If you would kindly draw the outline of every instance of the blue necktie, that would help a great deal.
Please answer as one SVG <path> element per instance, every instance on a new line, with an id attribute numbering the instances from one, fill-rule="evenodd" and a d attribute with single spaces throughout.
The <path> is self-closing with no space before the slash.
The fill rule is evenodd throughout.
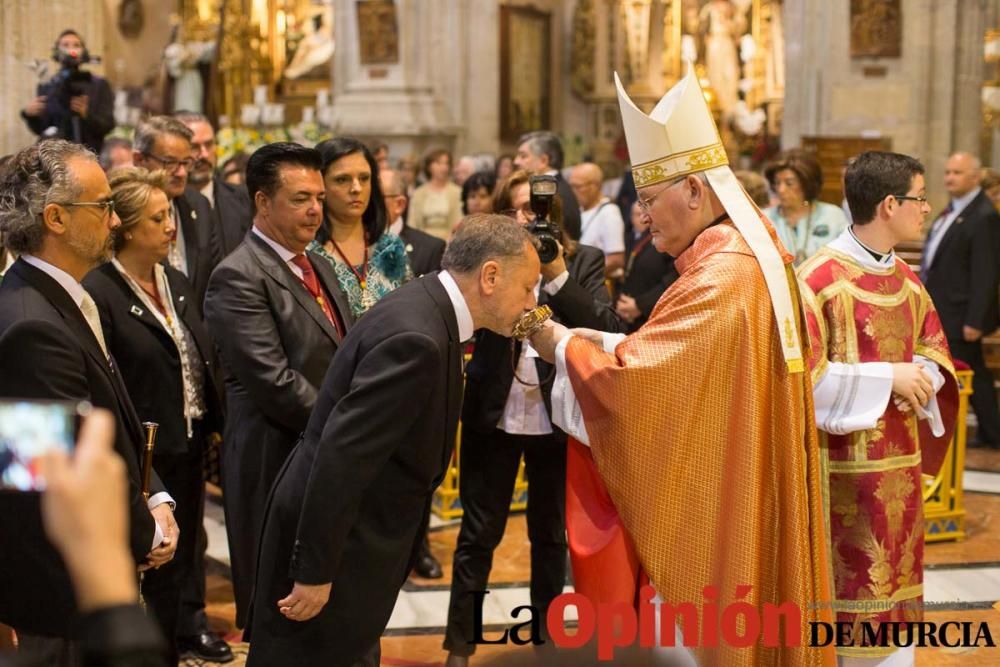
<path id="1" fill-rule="evenodd" d="M 949 202 L 947 206 L 936 219 L 928 233 L 927 237 L 924 244 L 924 251 L 921 256 L 921 280 L 926 283 L 929 266 L 931 257 L 927 250 L 931 248 L 932 244 L 944 226 L 944 222 L 953 210 L 953 203 Z M 933 248 L 936 255 L 937 248 Z"/>

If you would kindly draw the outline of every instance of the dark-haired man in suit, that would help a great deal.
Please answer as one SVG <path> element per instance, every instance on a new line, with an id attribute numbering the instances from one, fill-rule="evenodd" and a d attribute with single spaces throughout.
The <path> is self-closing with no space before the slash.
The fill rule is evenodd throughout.
<path id="1" fill-rule="evenodd" d="M 970 401 L 977 417 L 975 445 L 1000 448 L 1000 424 L 993 375 L 985 364 L 981 337 L 991 334 L 998 327 L 998 279 L 1000 275 L 1000 215 L 980 186 L 981 166 L 979 159 L 970 154 L 961 152 L 950 156 L 945 165 L 945 187 L 951 197 L 949 204 L 934 221 L 925 241 L 921 263 L 921 277 L 938 311 L 952 355 L 968 364 L 974 372 L 973 391 Z"/>
<path id="2" fill-rule="evenodd" d="M 106 346 L 95 302 L 80 283 L 84 275 L 110 256 L 110 231 L 121 223 L 113 211 L 110 186 L 94 155 L 79 145 L 56 139 L 33 145 L 14 156 L 0 181 L 0 227 L 6 242 L 19 256 L 0 284 L 0 398 L 83 401 L 109 410 L 116 420 L 114 448 L 125 464 L 129 481 L 130 548 L 136 564 L 156 567 L 172 560 L 177 544 L 178 528 L 172 513 L 172 500 L 154 474 L 148 502 L 142 497 L 138 449 L 145 443 L 143 429 Z M 78 608 L 64 563 L 43 532 L 38 495 L 19 493 L 0 496 L 0 621 L 17 629 L 21 650 L 31 658 L 55 665 L 78 665 L 80 646 L 71 639 Z"/>
<path id="3" fill-rule="evenodd" d="M 250 598 L 261 526 L 271 485 L 306 425 L 326 370 L 350 323 L 350 308 L 329 262 L 306 249 L 322 222 L 325 193 L 319 152 L 291 143 L 264 145 L 249 158 L 246 183 L 254 211 L 254 223 L 243 244 L 221 262 L 211 276 L 204 306 L 210 333 L 220 351 L 225 378 L 227 415 L 222 458 L 222 481 L 237 611 L 237 626 L 244 627 Z"/>
<path id="4" fill-rule="evenodd" d="M 378 171 L 389 219 L 392 220 L 388 230 L 399 236 L 404 242 L 410 267 L 416 277 L 438 270 L 446 247 L 445 241 L 420 230 L 407 226 L 403 216 L 409 202 L 399 173 L 393 170 L 388 169 Z"/>

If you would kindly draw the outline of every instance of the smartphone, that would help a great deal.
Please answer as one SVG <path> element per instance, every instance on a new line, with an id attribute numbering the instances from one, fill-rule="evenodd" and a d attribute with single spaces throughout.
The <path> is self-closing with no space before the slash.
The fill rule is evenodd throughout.
<path id="1" fill-rule="evenodd" d="M 28 400 L 0 400 L 0 491 L 40 491 L 44 489 L 44 480 L 40 473 L 40 458 L 48 452 L 55 450 L 71 452 L 75 446 L 76 436 L 81 419 L 90 411 L 90 404 L 85 402 L 42 401 Z"/>

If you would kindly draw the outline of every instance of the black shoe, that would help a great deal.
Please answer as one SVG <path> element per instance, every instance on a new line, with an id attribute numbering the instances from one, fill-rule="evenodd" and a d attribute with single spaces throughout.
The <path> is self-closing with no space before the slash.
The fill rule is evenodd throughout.
<path id="1" fill-rule="evenodd" d="M 231 662 L 234 658 L 232 651 L 228 644 L 216 635 L 207 630 L 197 635 L 179 638 L 177 642 L 179 651 L 183 655 L 190 655 L 210 662 L 225 663 Z"/>
<path id="2" fill-rule="evenodd" d="M 429 553 L 425 553 L 418 558 L 414 566 L 414 571 L 421 577 L 429 579 L 439 579 L 443 577 L 443 572 L 439 562 Z"/>

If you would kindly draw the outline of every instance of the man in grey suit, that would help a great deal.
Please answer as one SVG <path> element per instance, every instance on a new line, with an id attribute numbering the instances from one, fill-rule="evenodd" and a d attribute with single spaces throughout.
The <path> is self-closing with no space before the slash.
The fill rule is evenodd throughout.
<path id="1" fill-rule="evenodd" d="M 322 221 L 325 192 L 319 152 L 291 143 L 275 143 L 262 147 L 249 158 L 247 184 L 255 219 L 243 243 L 220 263 L 210 278 L 205 303 L 206 319 L 221 356 L 225 376 L 227 415 L 222 456 L 222 481 L 237 611 L 237 625 L 243 627 L 249 603 L 261 525 L 270 486 L 305 428 L 323 378 L 350 321 L 350 309 L 331 267 L 325 259 L 306 250 Z"/>

